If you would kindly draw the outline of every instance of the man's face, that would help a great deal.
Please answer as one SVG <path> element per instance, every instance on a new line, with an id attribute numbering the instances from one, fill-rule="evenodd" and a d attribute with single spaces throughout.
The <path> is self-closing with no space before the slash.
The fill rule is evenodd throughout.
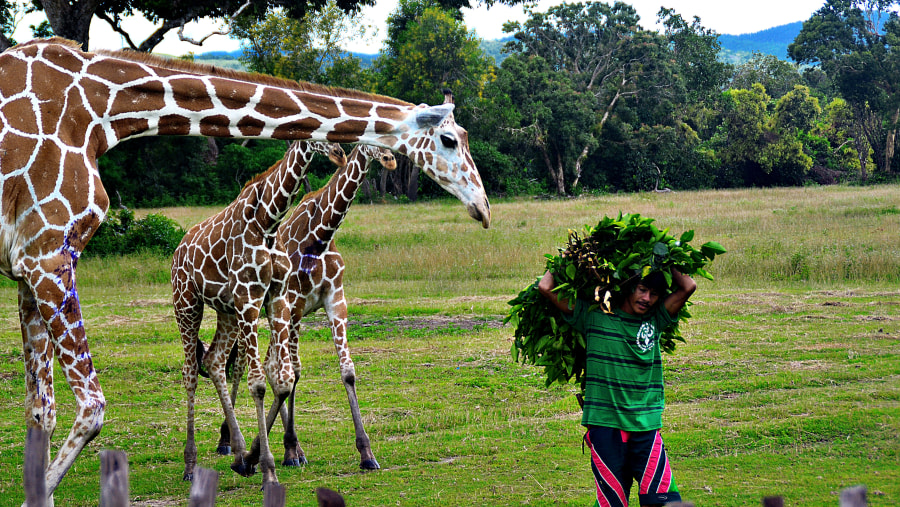
<path id="1" fill-rule="evenodd" d="M 626 297 L 622 304 L 622 310 L 632 315 L 644 315 L 656 304 L 659 299 L 659 294 L 656 290 L 649 288 L 639 282 L 635 287 L 634 291 Z"/>

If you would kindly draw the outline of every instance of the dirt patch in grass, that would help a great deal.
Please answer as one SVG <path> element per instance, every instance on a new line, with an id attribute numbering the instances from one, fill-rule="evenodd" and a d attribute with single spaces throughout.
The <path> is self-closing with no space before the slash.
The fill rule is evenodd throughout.
<path id="1" fill-rule="evenodd" d="M 417 316 L 394 319 L 380 319 L 372 321 L 350 321 L 348 325 L 361 327 L 386 326 L 396 329 L 413 329 L 418 330 L 425 329 L 430 330 L 452 328 L 468 330 L 485 327 L 495 329 L 503 326 L 501 316 L 493 319 L 477 318 L 469 316 Z"/>

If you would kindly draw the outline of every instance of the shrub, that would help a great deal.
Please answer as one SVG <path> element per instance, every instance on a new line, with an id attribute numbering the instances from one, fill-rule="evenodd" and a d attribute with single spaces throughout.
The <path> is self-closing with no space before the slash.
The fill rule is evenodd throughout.
<path id="1" fill-rule="evenodd" d="M 167 217 L 157 214 L 150 214 L 139 220 L 135 220 L 133 211 L 126 208 L 111 210 L 85 249 L 84 255 L 98 257 L 144 252 L 167 256 L 172 255 L 186 232 L 178 223 Z"/>

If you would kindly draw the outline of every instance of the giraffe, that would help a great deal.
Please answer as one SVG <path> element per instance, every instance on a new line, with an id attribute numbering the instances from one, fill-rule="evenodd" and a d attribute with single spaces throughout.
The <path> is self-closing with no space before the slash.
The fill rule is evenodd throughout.
<path id="1" fill-rule="evenodd" d="M 288 405 L 281 410 L 284 428 L 285 466 L 298 466 L 306 461 L 305 454 L 299 445 L 294 422 L 294 398 L 301 367 L 298 350 L 300 320 L 305 316 L 321 308 L 325 309 L 332 331 L 333 341 L 338 354 L 342 381 L 346 390 L 356 433 L 356 444 L 361 456 L 360 469 L 380 469 L 371 449 L 369 438 L 364 429 L 359 409 L 355 386 L 356 377 L 346 340 L 347 308 L 342 286 L 343 260 L 336 248 L 333 239 L 369 170 L 372 160 L 378 160 L 387 170 L 394 170 L 398 166 L 392 151 L 365 145 L 357 145 L 352 150 L 345 165 L 333 174 L 328 183 L 318 190 L 305 196 L 277 231 L 278 242 L 286 247 L 290 260 L 290 274 L 287 284 L 286 298 L 290 312 L 290 333 L 289 346 L 294 375 L 294 385 L 288 397 Z M 218 452 L 229 454 L 228 444 L 232 439 L 226 413 L 226 421 L 222 423 Z M 244 353 L 239 352 L 234 356 L 236 360 L 232 400 L 236 397 L 242 373 Z"/>
<path id="2" fill-rule="evenodd" d="M 467 191 L 460 197 L 471 216 L 487 228 L 490 223 L 490 206 L 468 149 L 466 132 L 453 121 L 452 106 L 415 105 L 387 97 L 271 78 L 123 51 L 82 52 L 75 42 L 57 38 L 25 42 L 0 53 L 0 273 L 17 282 L 26 384 L 26 425 L 53 434 L 57 415 L 53 381 L 54 356 L 75 396 L 76 412 L 71 429 L 51 461 L 49 445 L 45 446 L 47 496 L 51 496 L 81 451 L 102 429 L 106 401 L 93 365 L 76 285 L 76 266 L 82 251 L 105 217 L 110 202 L 98 173 L 97 158 L 120 142 L 131 137 L 159 135 L 202 135 L 210 137 L 269 138 L 371 144 L 404 153 L 415 145 L 429 145 L 428 155 L 451 167 L 453 175 Z M 251 393 L 264 394 L 265 374 L 254 367 L 247 373 Z M 183 376 L 187 378 L 197 363 L 186 358 Z"/>
<path id="3" fill-rule="evenodd" d="M 242 475 L 252 475 L 257 462 L 263 463 L 264 482 L 274 482 L 274 461 L 268 447 L 266 417 L 258 412 L 259 434 L 251 451 L 247 452 L 228 394 L 224 369 L 227 354 L 239 338 L 244 344 L 240 349 L 250 354 L 249 362 L 260 361 L 256 347 L 257 321 L 264 301 L 273 337 L 267 355 L 267 371 L 277 372 L 277 379 L 270 378 L 278 407 L 288 394 L 286 387 L 293 384 L 293 371 L 286 367 L 290 363 L 287 340 L 289 317 L 284 294 L 291 262 L 275 234 L 278 226 L 288 211 L 315 153 L 325 155 L 338 166 L 346 165 L 346 154 L 339 144 L 318 142 L 294 142 L 286 154 L 284 163 L 277 163 L 247 183 L 234 201 L 224 209 L 191 228 L 182 240 L 173 256 L 171 281 L 175 314 L 187 358 L 192 362 L 200 357 L 214 384 L 225 412 L 235 454 L 232 469 Z M 187 435 L 184 454 L 185 468 L 183 479 L 192 480 L 197 457 L 194 435 L 194 403 L 197 384 L 197 370 L 189 366 L 184 382 L 187 393 Z M 217 316 L 217 332 L 209 349 L 203 353 L 198 334 L 205 306 L 213 307 Z"/>

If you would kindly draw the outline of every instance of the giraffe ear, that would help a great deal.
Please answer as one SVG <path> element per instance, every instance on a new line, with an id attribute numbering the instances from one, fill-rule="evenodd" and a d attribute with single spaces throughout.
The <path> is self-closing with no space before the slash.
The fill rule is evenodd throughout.
<path id="1" fill-rule="evenodd" d="M 416 122 L 418 126 L 423 128 L 437 126 L 447 118 L 447 116 L 451 114 L 455 106 L 452 104 L 444 104 L 437 106 L 429 106 L 417 112 L 416 117 Z"/>

